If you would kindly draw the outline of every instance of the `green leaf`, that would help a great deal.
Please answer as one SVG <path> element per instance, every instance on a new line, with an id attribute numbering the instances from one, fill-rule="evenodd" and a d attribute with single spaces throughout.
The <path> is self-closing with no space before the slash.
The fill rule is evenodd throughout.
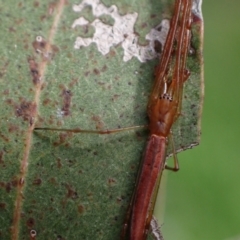
<path id="1" fill-rule="evenodd" d="M 91 37 L 94 31 L 91 25 L 72 28 L 72 23 L 82 15 L 91 22 L 96 18 L 89 7 L 81 13 L 73 11 L 74 1 L 62 1 L 51 3 L 45 1 L 28 3 L 22 2 L 15 2 L 0 3 L 1 15 L 0 35 L 1 39 L 0 49 L 2 53 L 0 69 L 0 79 L 2 103 L 1 108 L 1 121 L 0 164 L 1 168 L 0 191 L 0 235 L 2 239 L 34 239 L 34 230 L 38 239 L 118 239 L 133 190 L 139 164 L 148 134 L 146 130 L 136 130 L 101 136 L 93 134 L 74 134 L 63 132 L 33 132 L 34 122 L 39 126 L 44 127 L 94 129 L 110 129 L 147 124 L 146 106 L 154 75 L 154 66 L 158 63 L 158 59 L 142 63 L 136 57 L 127 62 L 123 61 L 124 54 L 121 44 L 114 45 L 108 54 L 102 55 L 95 44 L 77 49 L 73 48 L 77 37 Z M 179 150 L 186 149 L 199 141 L 199 117 L 202 102 L 201 61 L 200 22 L 195 22 L 193 29 L 192 54 L 189 58 L 188 65 L 192 74 L 186 84 L 183 97 L 184 101 L 181 117 L 174 128 L 175 147 Z M 131 2 L 103 1 L 104 5 L 109 7 L 114 4 L 121 15 L 137 12 L 138 16 L 134 31 L 139 34 L 140 44 L 147 44 L 144 36 L 164 18 L 170 19 L 173 1 L 149 3 L 145 1 Z M 106 14 L 101 16 L 100 20 L 109 25 L 114 23 L 113 19 Z"/>

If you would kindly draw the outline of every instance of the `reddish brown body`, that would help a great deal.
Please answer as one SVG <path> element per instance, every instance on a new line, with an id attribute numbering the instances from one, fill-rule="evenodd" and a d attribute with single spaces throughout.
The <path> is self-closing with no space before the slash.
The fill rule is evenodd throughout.
<path id="1" fill-rule="evenodd" d="M 130 214 L 129 235 L 129 240 L 145 240 L 148 232 L 156 197 L 156 195 L 162 172 L 165 167 L 165 151 L 167 143 L 167 138 L 170 132 L 172 126 L 180 114 L 182 97 L 183 83 L 187 80 L 189 73 L 186 68 L 186 61 L 190 39 L 191 14 L 192 0 L 176 0 L 173 17 L 171 21 L 170 29 L 167 38 L 159 65 L 156 71 L 156 77 L 148 105 L 148 109 L 150 137 L 148 142 L 139 176 Z"/>
<path id="2" fill-rule="evenodd" d="M 165 163 L 163 160 L 165 158 L 165 154 L 166 138 L 157 136 L 153 134 L 150 138 L 147 145 L 145 153 L 144 164 L 141 171 L 139 176 L 139 180 L 136 191 L 134 205 L 133 203 L 130 230 L 131 235 L 130 239 L 143 239 L 139 237 L 141 237 L 144 235 L 146 223 L 149 225 L 151 219 L 148 219 L 147 215 L 151 207 L 151 203 L 152 195 L 156 186 L 158 182 L 157 179 L 159 178 Z"/>

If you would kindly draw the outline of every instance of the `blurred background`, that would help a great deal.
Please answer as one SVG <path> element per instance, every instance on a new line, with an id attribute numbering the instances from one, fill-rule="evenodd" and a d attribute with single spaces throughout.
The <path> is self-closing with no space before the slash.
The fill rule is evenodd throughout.
<path id="1" fill-rule="evenodd" d="M 164 239 L 169 240 L 235 240 L 240 239 L 240 126 L 240 8 L 240 0 L 234 0 L 230 1 L 226 0 L 211 1 L 207 0 L 203 1 L 204 28 L 205 30 L 204 38 L 205 86 L 205 96 L 202 123 L 202 134 L 200 146 L 188 151 L 179 154 L 180 170 L 178 173 L 167 172 L 167 183 L 162 187 L 166 188 L 165 210 L 162 228 Z"/>

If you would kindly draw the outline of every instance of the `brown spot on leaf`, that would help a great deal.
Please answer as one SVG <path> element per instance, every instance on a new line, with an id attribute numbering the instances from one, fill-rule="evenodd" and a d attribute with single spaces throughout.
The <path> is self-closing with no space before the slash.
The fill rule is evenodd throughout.
<path id="1" fill-rule="evenodd" d="M 130 167 L 133 171 L 134 170 L 136 169 L 136 166 L 132 164 Z"/>
<path id="2" fill-rule="evenodd" d="M 87 194 L 89 201 L 93 200 L 93 193 L 92 192 L 88 192 Z"/>
<path id="3" fill-rule="evenodd" d="M 124 199 L 120 196 L 121 197 L 117 197 L 117 199 L 116 199 L 118 204 L 121 204 L 123 200 Z"/>
<path id="4" fill-rule="evenodd" d="M 66 196 L 63 200 L 62 198 L 61 205 L 62 203 L 63 208 L 65 208 L 66 204 L 69 199 L 69 198 L 74 200 L 78 198 L 78 194 L 77 193 L 69 184 L 65 184 L 65 186 L 67 190 Z"/>
<path id="5" fill-rule="evenodd" d="M 52 101 L 48 98 L 47 98 L 43 100 L 43 105 L 46 106 L 50 104 L 51 102 Z"/>
<path id="6" fill-rule="evenodd" d="M 55 45 L 51 45 L 52 53 L 53 51 L 53 56 L 57 53 L 59 52 L 59 47 L 58 47 Z"/>
<path id="7" fill-rule="evenodd" d="M 85 71 L 87 72 L 84 72 L 85 77 L 87 77 L 88 76 L 90 72 L 89 71 Z"/>
<path id="8" fill-rule="evenodd" d="M 136 130 L 135 134 L 137 138 L 138 141 L 142 141 L 144 137 L 144 136 L 141 132 L 137 131 Z"/>
<path id="9" fill-rule="evenodd" d="M 11 181 L 11 185 L 14 187 L 17 187 L 18 183 L 19 182 L 17 178 L 16 177 Z"/>
<path id="10" fill-rule="evenodd" d="M 60 235 L 58 235 L 57 238 L 57 240 L 65 240 L 65 238 L 64 238 Z"/>
<path id="11" fill-rule="evenodd" d="M 115 93 L 111 99 L 113 102 L 117 100 L 120 96 L 121 95 L 116 94 Z"/>
<path id="12" fill-rule="evenodd" d="M 107 85 L 105 84 L 107 83 L 98 81 L 97 84 L 101 86 Z"/>
<path id="13" fill-rule="evenodd" d="M 100 71 L 98 69 L 94 68 L 93 71 L 94 74 L 96 75 L 100 75 Z"/>
<path id="14" fill-rule="evenodd" d="M 34 1 L 33 6 L 35 7 L 39 7 L 40 3 L 38 1 Z"/>
<path id="15" fill-rule="evenodd" d="M 67 193 L 66 197 L 68 198 L 75 199 L 79 196 L 78 195 L 77 192 L 70 186 L 67 184 L 66 183 Z"/>
<path id="16" fill-rule="evenodd" d="M 40 16 L 40 19 L 42 22 L 46 20 L 47 19 L 47 15 L 45 14 L 44 14 Z"/>
<path id="17" fill-rule="evenodd" d="M 6 142 L 9 142 L 9 138 L 4 135 L 5 134 L 0 133 L 0 137 Z"/>
<path id="18" fill-rule="evenodd" d="M 3 209 L 7 208 L 6 207 L 6 203 L 0 202 L 0 210 Z"/>
<path id="19" fill-rule="evenodd" d="M 116 56 L 116 52 L 114 50 L 110 50 L 110 51 L 107 56 L 108 57 L 110 57 L 111 58 Z"/>
<path id="20" fill-rule="evenodd" d="M 9 91 L 10 93 L 9 89 L 5 89 L 3 92 L 3 95 L 9 95 Z M 0 72 L 0 74 L 1 74 L 1 73 Z"/>
<path id="21" fill-rule="evenodd" d="M 61 145 L 67 141 L 68 137 L 71 137 L 72 135 L 72 133 L 68 132 L 62 132 L 64 133 L 60 133 L 59 136 L 59 141 L 58 142 L 54 142 L 53 145 L 56 147 L 60 145 Z"/>
<path id="22" fill-rule="evenodd" d="M 54 185 L 57 185 L 57 181 L 56 178 L 53 177 L 52 176 L 49 180 L 50 183 Z"/>
<path id="23" fill-rule="evenodd" d="M 26 223 L 29 228 L 32 228 L 35 224 L 35 220 L 33 218 L 29 218 Z"/>
<path id="24" fill-rule="evenodd" d="M 5 74 L 7 72 L 7 68 L 9 64 L 9 62 L 5 62 L 3 65 L 2 67 L 1 65 L 0 72 L 0 78 L 2 78 Z"/>
<path id="25" fill-rule="evenodd" d="M 36 53 L 40 53 L 41 54 L 45 53 L 47 45 L 47 41 L 41 36 L 37 36 L 35 40 L 35 41 L 32 42 L 32 45 L 36 52 Z"/>
<path id="26" fill-rule="evenodd" d="M 3 182 L 0 183 L 0 186 L 5 188 L 6 192 L 9 193 L 12 189 L 12 188 L 17 186 L 18 183 L 16 178 L 15 180 L 13 180 L 10 182 L 5 183 Z"/>
<path id="27" fill-rule="evenodd" d="M 147 23 L 142 23 L 141 26 L 141 28 L 146 28 L 147 27 Z"/>
<path id="28" fill-rule="evenodd" d="M 78 211 L 80 214 L 84 213 L 85 209 L 83 205 L 78 205 Z"/>
<path id="29" fill-rule="evenodd" d="M 193 109 L 197 106 L 195 104 L 191 104 L 190 108 Z"/>
<path id="30" fill-rule="evenodd" d="M 63 113 L 64 116 L 69 116 L 70 114 L 71 101 L 72 95 L 71 91 L 67 89 L 63 89 L 61 95 L 63 104 L 61 109 Z"/>
<path id="31" fill-rule="evenodd" d="M 107 66 L 105 64 L 102 68 L 102 72 L 105 72 L 107 70 Z"/>
<path id="32" fill-rule="evenodd" d="M 4 157 L 4 152 L 2 151 L 0 151 L 0 165 L 3 165 L 4 164 L 3 155 Z"/>
<path id="33" fill-rule="evenodd" d="M 116 180 L 112 178 L 110 178 L 108 179 L 108 183 L 110 186 L 114 186 L 116 182 Z"/>
<path id="34" fill-rule="evenodd" d="M 35 41 L 32 42 L 32 45 L 36 52 L 37 53 L 41 55 L 44 61 L 48 61 L 52 59 L 54 56 L 59 50 L 59 48 L 55 45 L 51 45 L 41 36 L 37 36 L 35 40 Z"/>
<path id="35" fill-rule="evenodd" d="M 49 3 L 48 8 L 48 14 L 51 15 L 53 14 L 57 6 L 58 2 L 56 1 L 57 2 L 53 2 Z"/>
<path id="36" fill-rule="evenodd" d="M 41 76 L 39 72 L 38 65 L 34 58 L 30 57 L 28 57 L 28 62 L 30 71 L 32 78 L 33 84 L 36 85 L 40 82 L 41 78 Z"/>
<path id="37" fill-rule="evenodd" d="M 16 125 L 10 124 L 9 125 L 8 129 L 9 133 L 17 132 L 19 129 L 20 128 Z"/>
<path id="38" fill-rule="evenodd" d="M 9 27 L 9 32 L 16 32 L 16 29 L 13 27 Z"/>
<path id="39" fill-rule="evenodd" d="M 60 168 L 62 167 L 61 159 L 59 158 L 57 158 L 57 167 Z"/>
<path id="40" fill-rule="evenodd" d="M 14 22 L 17 24 L 15 25 L 22 25 L 20 24 L 24 23 L 24 19 L 22 18 L 18 19 L 17 18 Z"/>
<path id="41" fill-rule="evenodd" d="M 40 178 L 35 179 L 33 181 L 33 185 L 41 185 L 42 181 Z"/>
<path id="42" fill-rule="evenodd" d="M 8 182 L 7 184 L 6 182 L 5 188 L 7 193 L 10 193 L 11 189 L 12 191 L 12 186 L 10 182 Z"/>
<path id="43" fill-rule="evenodd" d="M 73 79 L 72 80 L 68 85 L 70 89 L 71 88 L 77 84 L 78 83 L 78 79 L 77 78 L 75 78 Z"/>
<path id="44" fill-rule="evenodd" d="M 23 117 L 21 118 L 25 121 L 28 121 L 30 124 L 31 125 L 33 124 L 33 120 L 35 115 L 36 115 L 36 103 L 28 101 L 27 101 L 23 99 L 20 104 L 15 107 L 15 113 L 17 117 Z"/>
<path id="45" fill-rule="evenodd" d="M 96 125 L 96 129 L 99 130 L 103 129 L 104 128 L 104 124 L 99 116 L 95 115 L 93 115 L 91 119 L 95 122 Z"/>

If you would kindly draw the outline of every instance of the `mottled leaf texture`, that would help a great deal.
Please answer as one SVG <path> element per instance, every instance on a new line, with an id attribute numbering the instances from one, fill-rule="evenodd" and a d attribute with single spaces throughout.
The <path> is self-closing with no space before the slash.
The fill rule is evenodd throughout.
<path id="1" fill-rule="evenodd" d="M 159 0 L 149 1 L 112 1 L 106 0 L 90 2 L 98 4 L 96 10 L 104 12 L 97 17 L 93 6 L 86 6 L 81 11 L 77 8 L 82 0 L 39 1 L 0 1 L 0 50 L 1 54 L 0 63 L 1 120 L 0 143 L 0 239 L 35 239 L 39 240 L 54 239 L 109 240 L 118 239 L 133 190 L 138 168 L 147 138 L 148 130 L 140 129 L 107 135 L 87 134 L 75 134 L 63 132 L 43 131 L 33 131 L 34 126 L 63 128 L 100 129 L 110 129 L 147 124 L 146 106 L 154 77 L 154 67 L 158 62 L 154 52 L 146 48 L 149 41 L 144 37 L 165 19 L 165 23 L 155 30 L 166 37 L 167 22 L 171 17 L 174 1 Z M 185 84 L 182 113 L 173 130 L 175 146 L 179 151 L 197 144 L 200 136 L 199 120 L 201 112 L 203 86 L 201 74 L 202 62 L 202 51 L 201 46 L 202 24 L 201 15 L 198 11 L 200 2 L 195 0 L 191 47 L 188 59 L 188 67 L 191 72 L 191 77 Z M 125 16 L 134 16 L 136 20 L 132 26 L 128 17 L 115 28 L 115 24 L 120 17 Z M 154 40 L 154 49 L 160 52 L 162 47 L 161 41 Z M 94 35 L 98 30 L 106 31 L 101 35 Z M 81 41 L 87 46 L 78 47 Z M 123 42 L 129 44 L 125 50 Z M 109 43 L 109 49 L 102 48 Z"/>

